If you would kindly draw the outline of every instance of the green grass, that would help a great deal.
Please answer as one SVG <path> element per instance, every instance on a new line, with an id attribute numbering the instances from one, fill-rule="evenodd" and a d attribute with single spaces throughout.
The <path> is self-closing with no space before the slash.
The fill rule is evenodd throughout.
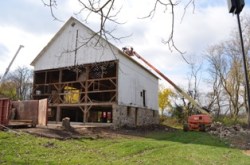
<path id="1" fill-rule="evenodd" d="M 186 132 L 178 131 L 171 133 L 160 133 L 150 134 L 145 137 L 124 138 L 108 139 L 102 139 L 92 140 L 88 139 L 68 140 L 63 141 L 52 139 L 42 138 L 23 133 L 19 135 L 9 132 L 0 132 L 0 164 L 65 164 L 129 164 L 158 164 L 188 164 L 192 165 L 197 164 L 249 164 L 250 160 L 250 157 L 243 154 L 241 150 L 230 148 L 222 141 L 208 134 L 199 132 Z"/>
<path id="2" fill-rule="evenodd" d="M 161 118 L 161 123 L 164 125 L 174 128 L 178 129 L 182 129 L 183 128 L 183 124 L 178 121 L 179 120 L 173 117 L 168 117 L 164 116 L 162 117 Z"/>

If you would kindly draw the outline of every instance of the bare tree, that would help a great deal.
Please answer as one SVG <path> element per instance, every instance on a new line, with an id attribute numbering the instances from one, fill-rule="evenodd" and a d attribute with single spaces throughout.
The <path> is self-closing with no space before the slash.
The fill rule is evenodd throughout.
<path id="1" fill-rule="evenodd" d="M 208 71 L 210 78 L 208 81 L 209 84 L 212 84 L 212 91 L 208 93 L 209 102 L 208 107 L 215 113 L 216 117 L 219 117 L 220 116 L 222 107 L 224 107 L 226 100 L 225 96 L 223 94 L 224 91 L 222 83 L 221 76 L 223 75 L 226 63 L 224 63 L 224 61 L 226 62 L 223 58 L 223 49 L 220 45 L 216 45 L 214 46 L 210 46 L 207 51 L 207 58 L 209 65 Z"/>
<path id="2" fill-rule="evenodd" d="M 221 111 L 221 106 L 224 104 L 228 104 L 227 108 L 230 112 L 232 118 L 237 118 L 238 114 L 240 110 L 244 104 L 243 82 L 242 67 L 242 60 L 239 55 L 239 51 L 236 51 L 237 45 L 235 45 L 234 40 L 232 40 L 210 47 L 208 51 L 208 61 L 210 65 L 209 72 L 211 77 L 211 81 L 213 85 L 213 92 L 212 96 L 214 97 L 214 102 L 217 106 L 217 117 Z"/>
<path id="3" fill-rule="evenodd" d="M 94 14 L 100 17 L 99 29 L 96 34 L 107 39 L 111 38 L 117 40 L 119 40 L 124 37 L 118 37 L 112 34 L 116 29 L 108 29 L 107 26 L 108 23 L 119 24 L 124 24 L 118 21 L 120 11 L 122 10 L 123 2 L 116 0 L 78 0 L 79 4 L 81 8 L 77 14 L 83 13 L 87 13 L 84 19 L 87 22 L 91 14 Z M 167 10 L 171 15 L 171 31 L 167 39 L 163 39 L 162 42 L 168 46 L 170 51 L 175 50 L 181 54 L 185 61 L 187 60 L 183 57 L 184 52 L 179 49 L 176 45 L 174 41 L 175 18 L 175 12 L 176 6 L 183 2 L 184 6 L 183 13 L 182 19 L 183 19 L 188 8 L 191 6 L 195 9 L 195 0 L 154 0 L 151 11 L 145 11 L 145 16 L 141 17 L 141 19 L 152 18 L 156 15 L 156 11 L 163 7 L 163 11 L 165 14 Z M 61 21 L 56 15 L 54 11 L 57 7 L 57 0 L 42 0 L 43 4 L 50 9 L 51 14 L 54 19 Z"/>
<path id="4" fill-rule="evenodd" d="M 248 110 L 247 103 L 246 91 L 245 86 L 246 86 L 243 75 L 243 65 L 241 48 L 239 36 L 237 31 L 233 31 L 230 39 L 226 41 L 220 43 L 209 47 L 207 51 L 207 58 L 209 65 L 208 71 L 210 75 L 210 84 L 213 84 L 213 90 L 210 94 L 210 105 L 216 112 L 216 116 L 219 116 L 222 111 L 230 113 L 231 117 L 236 119 L 242 108 L 243 109 Z M 242 19 L 243 34 L 244 38 L 245 51 L 247 55 L 248 69 L 250 62 L 249 64 L 250 40 L 249 36 L 250 34 L 250 16 L 243 16 Z"/>
<path id="5" fill-rule="evenodd" d="M 189 69 L 187 73 L 188 84 L 187 93 L 195 100 L 200 103 L 201 103 L 200 100 L 201 97 L 199 89 L 200 82 L 202 78 L 202 63 L 203 65 L 202 59 L 197 57 L 198 56 L 192 55 L 192 56 L 190 55 L 187 60 L 187 62 Z M 195 108 L 189 101 L 182 98 L 183 107 L 188 111 L 188 114 L 197 113 Z"/>
<path id="6" fill-rule="evenodd" d="M 202 76 L 202 67 L 203 63 L 202 59 L 200 59 L 196 56 L 190 56 L 188 62 L 189 67 L 188 78 L 188 90 L 190 95 L 196 100 L 199 98 L 199 87 Z"/>
<path id="7" fill-rule="evenodd" d="M 33 74 L 32 70 L 24 66 L 25 67 L 19 67 L 14 71 L 9 74 L 7 82 L 8 80 L 9 84 L 10 82 L 15 85 L 16 93 L 16 98 L 22 100 L 26 99 L 30 99 L 32 86 L 32 82 Z"/>

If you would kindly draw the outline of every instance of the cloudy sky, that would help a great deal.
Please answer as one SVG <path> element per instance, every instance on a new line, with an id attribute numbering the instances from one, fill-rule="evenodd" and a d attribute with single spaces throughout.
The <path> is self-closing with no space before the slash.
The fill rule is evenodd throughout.
<path id="1" fill-rule="evenodd" d="M 83 22 L 85 13 L 76 15 L 76 13 L 80 10 L 80 6 L 77 0 L 58 0 L 57 8 L 54 11 L 56 16 L 64 22 L 55 21 L 52 17 L 49 8 L 44 6 L 41 0 L 8 0 L 1 2 L 0 9 L 0 75 L 2 75 L 10 62 L 15 53 L 20 45 L 25 45 L 18 55 L 11 69 L 12 71 L 18 66 L 30 66 L 31 62 L 69 18 L 71 15 Z M 186 86 L 187 82 L 188 65 L 177 52 L 170 52 L 167 46 L 162 43 L 162 39 L 167 39 L 169 34 L 171 25 L 170 18 L 170 11 L 159 8 L 152 19 L 137 19 L 148 15 L 152 7 L 152 0 L 120 0 L 116 5 L 117 9 L 123 7 L 117 18 L 119 22 L 125 22 L 125 24 L 117 25 L 116 30 L 114 34 L 118 36 L 123 36 L 132 35 L 128 38 L 124 39 L 119 42 L 115 41 L 110 41 L 119 48 L 126 46 L 131 46 L 142 56 L 149 61 L 176 83 L 182 86 Z M 181 50 L 186 52 L 185 58 L 194 57 L 197 59 L 203 59 L 202 54 L 209 45 L 215 44 L 228 38 L 233 29 L 237 27 L 236 16 L 229 14 L 226 0 L 197 0 L 194 9 L 191 5 L 187 10 L 184 19 L 181 19 L 184 11 L 185 3 L 180 3 L 175 10 L 175 32 L 174 34 L 176 46 Z M 94 30 L 98 30 L 98 18 L 94 16 L 83 24 L 85 24 Z M 246 5 L 241 15 L 247 15 L 250 10 L 250 0 L 245 0 Z M 206 69 L 204 64 L 203 70 Z M 188 0 L 182 1 L 187 2 Z"/>

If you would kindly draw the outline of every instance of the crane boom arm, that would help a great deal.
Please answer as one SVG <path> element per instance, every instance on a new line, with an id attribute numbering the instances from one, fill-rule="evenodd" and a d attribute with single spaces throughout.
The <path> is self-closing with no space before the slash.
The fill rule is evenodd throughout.
<path id="1" fill-rule="evenodd" d="M 13 63 L 16 57 L 21 49 L 22 48 L 25 46 L 21 45 L 20 45 L 17 51 L 12 59 L 10 63 L 6 69 L 6 70 L 3 76 L 2 77 L 1 81 L 2 83 L 4 79 L 9 71 L 9 70 Z"/>
<path id="2" fill-rule="evenodd" d="M 123 48 L 124 52 L 125 53 L 130 56 L 131 56 L 135 55 L 137 58 L 141 60 L 151 68 L 155 71 L 170 84 L 184 97 L 192 103 L 197 109 L 199 111 L 204 114 L 208 114 L 208 112 L 201 108 L 195 100 L 185 92 L 172 81 L 166 76 L 156 68 L 143 58 L 136 52 L 132 50 L 134 49 L 128 50 L 128 48 Z"/>

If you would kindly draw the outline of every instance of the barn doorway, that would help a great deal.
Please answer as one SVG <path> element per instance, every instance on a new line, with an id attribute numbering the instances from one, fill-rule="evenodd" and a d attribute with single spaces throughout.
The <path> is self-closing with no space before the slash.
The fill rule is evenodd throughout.
<path id="1" fill-rule="evenodd" d="M 112 112 L 112 106 L 102 107 L 104 106 L 97 107 L 99 106 L 95 106 L 93 107 L 89 110 L 88 121 L 88 122 L 99 123 L 112 123 L 112 117 L 113 119 Z"/>

